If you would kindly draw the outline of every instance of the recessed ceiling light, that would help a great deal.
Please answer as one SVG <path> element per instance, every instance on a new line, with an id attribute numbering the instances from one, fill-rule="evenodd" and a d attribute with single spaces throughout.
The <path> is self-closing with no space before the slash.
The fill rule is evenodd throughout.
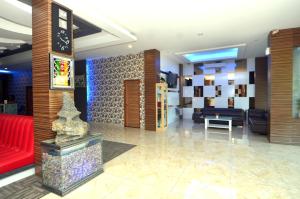
<path id="1" fill-rule="evenodd" d="M 132 49 L 130 48 L 134 47 L 130 44 L 129 43 L 128 48 Z"/>

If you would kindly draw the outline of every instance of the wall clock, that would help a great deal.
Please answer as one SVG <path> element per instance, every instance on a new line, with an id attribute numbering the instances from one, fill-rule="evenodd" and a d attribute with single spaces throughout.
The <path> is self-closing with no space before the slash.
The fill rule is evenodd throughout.
<path id="1" fill-rule="evenodd" d="M 54 51 L 60 53 L 68 54 L 72 54 L 72 41 L 73 37 L 72 22 L 72 11 L 66 8 L 55 3 L 52 3 L 52 51 Z"/>

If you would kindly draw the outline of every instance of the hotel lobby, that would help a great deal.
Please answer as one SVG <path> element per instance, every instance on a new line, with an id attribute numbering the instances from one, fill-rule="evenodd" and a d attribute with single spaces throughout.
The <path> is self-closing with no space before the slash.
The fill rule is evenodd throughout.
<path id="1" fill-rule="evenodd" d="M 196 1 L 192 0 L 165 2 L 155 0 L 150 3 L 139 1 L 126 2 L 118 1 L 100 2 L 93 0 L 78 2 L 67 0 L 2 0 L 0 11 L 0 198 L 53 199 L 109 198 L 216 199 L 296 199 L 300 198 L 300 41 L 299 2 L 295 0 L 264 1 Z"/>

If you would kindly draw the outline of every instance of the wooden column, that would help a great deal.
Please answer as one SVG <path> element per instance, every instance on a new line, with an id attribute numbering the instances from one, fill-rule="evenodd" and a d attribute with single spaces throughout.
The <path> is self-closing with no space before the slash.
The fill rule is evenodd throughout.
<path id="1" fill-rule="evenodd" d="M 52 126 L 52 121 L 57 118 L 57 113 L 61 107 L 62 103 L 62 91 L 58 90 L 49 90 L 50 81 L 49 74 L 49 52 L 50 54 L 52 49 L 51 42 L 51 6 L 52 0 L 32 0 L 32 47 L 32 64 L 33 86 L 33 104 L 34 126 L 34 134 L 35 156 L 35 161 L 37 166 L 41 164 L 41 155 L 40 142 L 47 139 L 54 138 L 56 134 L 51 130 Z M 39 171 L 39 167 L 37 167 L 37 174 Z M 73 90 L 69 92 L 73 95 Z"/>
<path id="2" fill-rule="evenodd" d="M 274 34 L 270 33 L 269 37 L 269 41 L 271 49 L 271 53 L 269 63 L 269 88 L 268 92 L 269 102 L 268 106 L 270 111 L 270 117 L 269 138 L 271 142 L 289 144 L 300 144 L 300 118 L 293 118 L 292 113 L 293 84 L 293 51 L 295 46 L 300 46 L 300 28 L 295 28 L 293 29 L 289 29 L 279 30 L 279 32 Z"/>
<path id="3" fill-rule="evenodd" d="M 159 78 L 160 70 L 160 52 L 155 49 L 151 49 L 153 50 L 148 50 L 144 51 L 144 64 L 145 86 L 145 129 L 147 130 L 156 131 L 156 93 L 155 88 L 156 90 L 155 84 L 160 82 L 160 76 Z"/>

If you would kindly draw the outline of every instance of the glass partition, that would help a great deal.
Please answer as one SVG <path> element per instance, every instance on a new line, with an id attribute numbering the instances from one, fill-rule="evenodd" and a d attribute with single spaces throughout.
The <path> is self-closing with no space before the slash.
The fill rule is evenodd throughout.
<path id="1" fill-rule="evenodd" d="M 293 62 L 293 108 L 292 106 L 293 116 L 295 118 L 300 118 L 300 47 L 294 49 Z"/>

